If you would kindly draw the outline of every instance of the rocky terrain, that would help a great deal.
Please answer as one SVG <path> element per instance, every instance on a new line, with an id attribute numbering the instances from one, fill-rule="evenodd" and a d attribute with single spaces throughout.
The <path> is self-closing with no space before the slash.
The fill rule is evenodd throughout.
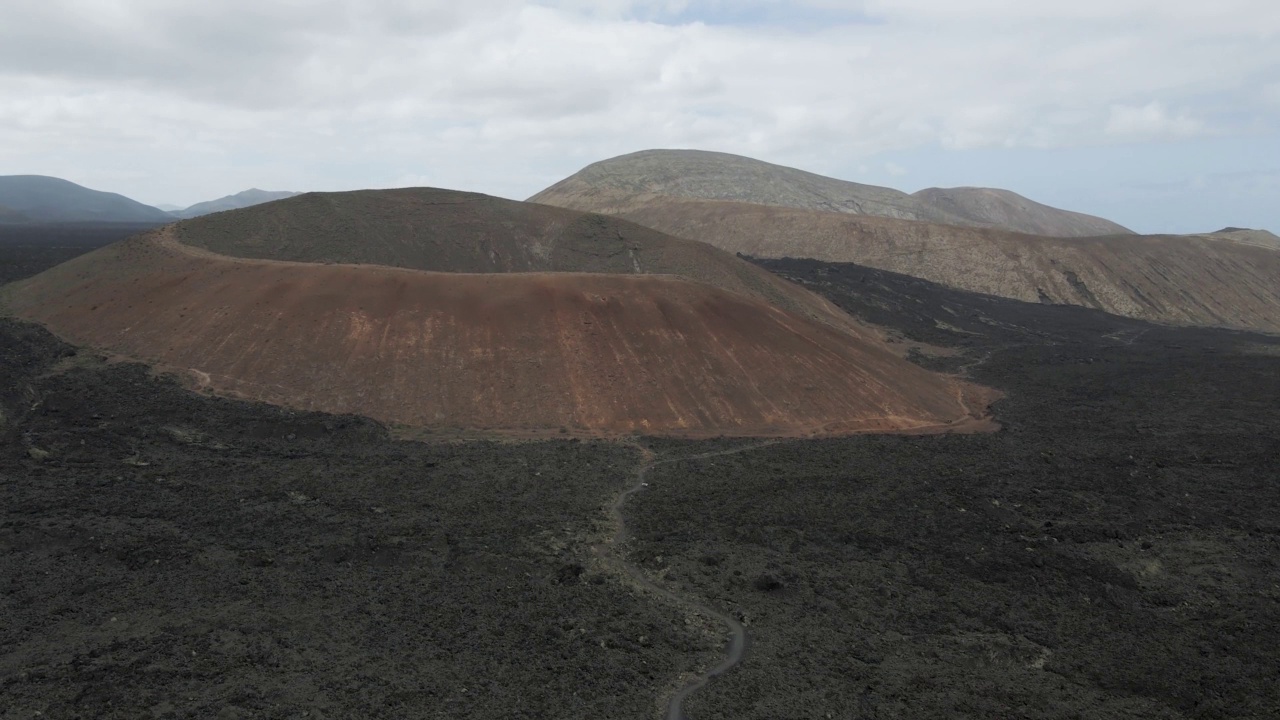
<path id="1" fill-rule="evenodd" d="M 0 319 L 0 613 L 0 718 L 118 718 L 457 717 L 651 718 L 659 706 L 658 688 L 710 658 L 716 644 L 689 630 L 677 610 L 647 602 L 611 577 L 585 570 L 601 507 L 630 478 L 635 452 L 622 446 L 564 441 L 515 445 L 394 442 L 383 427 L 364 419 L 303 413 L 194 395 L 138 366 L 105 363 L 96 354 L 77 351 L 32 327 Z"/>
<path id="2" fill-rule="evenodd" d="M 910 195 L 894 189 L 844 181 L 731 154 L 689 150 L 649 150 L 600 161 L 534 195 L 529 201 L 581 210 L 626 216 L 635 211 L 671 200 L 716 200 L 788 207 L 797 209 L 924 221 L 963 226 L 992 227 L 1057 236 L 1091 236 L 1131 232 L 1124 227 L 1103 219 L 1049 207 L 1004 190 L 980 188 L 931 189 Z"/>
<path id="3" fill-rule="evenodd" d="M 0 613 L 0 717 L 134 718 L 453 717 L 657 718 L 686 676 L 723 658 L 723 627 L 686 610 L 692 602 L 741 619 L 749 635 L 743 663 L 691 695 L 685 707 L 696 720 L 787 718 L 1273 718 L 1280 714 L 1280 591 L 1275 584 L 1280 545 L 1280 346 L 1274 338 L 1237 332 L 1159 326 L 1076 307 L 1019 302 L 947 288 L 917 278 L 846 264 L 780 259 L 763 263 L 900 338 L 938 348 L 915 358 L 929 367 L 964 372 L 1007 393 L 995 407 L 1000 433 L 782 441 L 644 439 L 658 461 L 620 509 L 630 531 L 616 550 L 681 602 L 650 593 L 593 560 L 621 491 L 633 484 L 646 456 L 629 445 L 593 442 L 402 442 L 365 418 L 301 412 L 191 393 L 169 378 L 68 345 L 29 324 L 0 321 Z M 26 272 L 43 270 L 23 251 Z"/>
<path id="4" fill-rule="evenodd" d="M 994 409 L 1005 429 L 998 434 L 925 438 L 859 437 L 783 444 L 657 468 L 628 516 L 638 529 L 633 552 L 649 573 L 744 621 L 752 642 L 743 665 L 690 700 L 689 717 L 704 719 L 847 717 L 1192 718 L 1266 718 L 1280 712 L 1280 694 L 1271 679 L 1279 670 L 1280 587 L 1276 583 L 1276 553 L 1280 548 L 1280 402 L 1280 341 L 1249 334 L 1155 326 L 1073 307 L 1026 304 L 951 290 L 914 278 L 855 266 L 805 261 L 770 261 L 764 265 L 819 290 L 853 313 L 897 328 L 906 338 L 961 349 L 960 354 L 920 360 L 958 369 L 1009 393 Z M 654 442 L 657 452 L 688 455 L 705 445 Z"/>

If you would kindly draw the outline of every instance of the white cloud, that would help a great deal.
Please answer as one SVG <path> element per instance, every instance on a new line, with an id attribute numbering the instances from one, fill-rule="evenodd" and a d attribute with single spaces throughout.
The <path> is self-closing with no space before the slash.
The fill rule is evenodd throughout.
<path id="1" fill-rule="evenodd" d="M 0 24 L 0 171 L 56 174 L 156 201 L 193 202 L 256 185 L 324 189 L 392 184 L 403 178 L 521 197 L 590 161 L 645 147 L 708 147 L 816 169 L 855 167 L 878 153 L 915 148 L 1061 147 L 1182 137 L 1274 125 L 1280 97 L 1273 74 L 1280 61 L 1280 4 L 1269 0 L 1092 0 L 852 1 L 615 0 L 606 2 L 489 0 L 293 1 L 236 0 L 199 4 L 147 0 L 15 0 Z M 788 12 L 828 12 L 876 21 L 774 27 L 748 21 Z"/>
<path id="2" fill-rule="evenodd" d="M 1160 102 L 1152 102 L 1141 106 L 1116 105 L 1111 108 L 1110 115 L 1105 128 L 1109 135 L 1151 140 L 1194 135 L 1202 130 L 1202 123 L 1184 114 L 1171 115 Z"/>

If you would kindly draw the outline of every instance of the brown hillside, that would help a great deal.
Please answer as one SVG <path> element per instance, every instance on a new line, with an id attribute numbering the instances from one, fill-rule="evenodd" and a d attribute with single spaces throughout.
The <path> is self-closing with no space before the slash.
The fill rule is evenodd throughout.
<path id="1" fill-rule="evenodd" d="M 1049 207 L 1008 191 L 978 188 L 932 189 L 911 195 L 891 188 L 849 182 L 731 154 L 691 150 L 647 150 L 597 162 L 529 198 L 531 202 L 621 216 L 660 200 L 710 200 L 772 205 L 800 209 L 933 222 L 964 226 L 996 227 L 1059 236 L 1084 236 L 1130 232 L 1121 226 L 1099 218 Z"/>
<path id="2" fill-rule="evenodd" d="M 970 426 L 985 400 L 983 391 L 908 364 L 879 343 L 721 289 L 673 277 L 564 273 L 494 274 L 439 273 L 368 265 L 318 264 L 232 258 L 178 244 L 168 227 L 91 253 L 4 290 L 5 310 L 42 323 L 67 338 L 185 372 L 210 389 L 300 408 L 364 414 L 384 421 L 432 428 L 532 432 L 563 427 L 584 434 L 794 435 Z"/>
<path id="3" fill-rule="evenodd" d="M 915 276 L 954 287 L 1016 299 L 1082 305 L 1126 316 L 1167 323 L 1223 326 L 1280 332 L 1280 251 L 1211 236 L 1119 236 L 1095 238 L 1047 238 L 988 229 L 968 228 L 738 203 L 656 201 L 626 214 L 629 219 L 676 235 L 703 240 L 728 251 L 766 258 L 792 257 L 855 263 Z"/>
<path id="4" fill-rule="evenodd" d="M 319 263 L 365 264 L 433 271 L 475 273 L 566 272 L 677 275 L 751 297 L 809 317 L 858 331 L 848 316 L 818 296 L 711 245 L 670 236 L 622 219 L 471 193 L 429 188 L 307 194 L 253 207 L 186 220 L 174 225 L 173 234 L 182 244 L 233 257 Z"/>

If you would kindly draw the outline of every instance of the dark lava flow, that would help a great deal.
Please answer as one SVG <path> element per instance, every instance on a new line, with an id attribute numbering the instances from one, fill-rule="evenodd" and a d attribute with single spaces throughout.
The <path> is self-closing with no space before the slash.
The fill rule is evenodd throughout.
<path id="1" fill-rule="evenodd" d="M 683 686 L 671 682 L 696 656 L 705 667 L 722 659 L 682 622 L 703 602 L 750 623 L 749 657 L 721 677 L 684 693 L 676 711 L 701 719 L 1018 717 L 1028 719 L 1280 718 L 1280 473 L 1280 338 L 1204 329 L 1160 327 L 1079 308 L 1022 303 L 961 292 L 877 270 L 804 261 L 766 263 L 906 340 L 957 348 L 956 356 L 915 358 L 1007 391 L 995 408 L 1002 432 L 964 436 L 874 436 L 794 441 L 699 463 L 675 464 L 744 441 L 639 438 L 665 465 L 611 442 L 403 443 L 364 419 L 301 413 L 192 394 L 133 365 L 104 363 L 28 325 L 0 320 L 0 605 L 0 696 L 9 715 L 128 720 L 140 717 L 366 717 L 537 718 L 651 720 Z M 0 281 L 18 279 L 75 251 L 45 243 L 0 244 Z M 633 564 L 676 594 L 636 592 Z M 600 528 L 602 509 L 625 504 L 627 526 Z"/>
<path id="2" fill-rule="evenodd" d="M 729 628 L 729 636 L 724 659 L 707 670 L 689 679 L 669 700 L 665 720 L 688 720 L 682 708 L 685 700 L 716 677 L 724 674 L 739 664 L 744 658 L 748 643 L 748 636 L 744 625 L 737 619 L 710 606 L 680 595 L 655 583 L 646 576 L 637 565 L 626 561 L 616 550 L 629 536 L 621 508 L 630 497 L 644 490 L 648 485 L 646 478 L 651 470 L 656 466 L 730 455 L 777 444 L 777 439 L 728 449 L 657 461 L 648 448 L 640 448 L 646 459 L 643 465 L 637 470 L 635 483 L 621 493 L 610 507 L 610 516 L 616 529 L 614 535 L 602 545 L 595 548 L 596 554 L 604 563 L 622 571 L 639 586 L 677 605 L 718 621 Z"/>

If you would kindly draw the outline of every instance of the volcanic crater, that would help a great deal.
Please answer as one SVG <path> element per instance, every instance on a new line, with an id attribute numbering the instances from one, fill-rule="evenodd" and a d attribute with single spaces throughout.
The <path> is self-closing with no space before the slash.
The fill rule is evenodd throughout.
<path id="1" fill-rule="evenodd" d="M 984 428 L 992 391 L 908 363 L 874 328 L 866 327 L 810 292 L 709 245 L 666 235 L 620 219 L 446 190 L 406 189 L 306 195 L 166 226 L 96 251 L 4 289 L 0 309 L 44 324 L 59 335 L 175 372 L 209 391 L 311 410 L 355 414 L 424 430 L 515 434 L 743 436 L 833 435 L 869 431 L 930 431 Z"/>

